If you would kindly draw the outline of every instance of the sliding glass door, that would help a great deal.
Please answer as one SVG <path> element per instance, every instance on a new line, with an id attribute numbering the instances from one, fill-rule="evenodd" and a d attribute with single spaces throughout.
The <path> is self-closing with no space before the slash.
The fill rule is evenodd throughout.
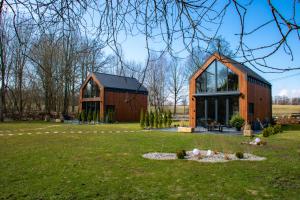
<path id="1" fill-rule="evenodd" d="M 201 126 L 206 125 L 213 122 L 217 122 L 224 125 L 229 125 L 229 121 L 233 114 L 235 114 L 239 112 L 239 97 L 237 96 L 200 96 L 202 97 L 197 97 L 196 106 L 196 108 L 197 126 Z"/>

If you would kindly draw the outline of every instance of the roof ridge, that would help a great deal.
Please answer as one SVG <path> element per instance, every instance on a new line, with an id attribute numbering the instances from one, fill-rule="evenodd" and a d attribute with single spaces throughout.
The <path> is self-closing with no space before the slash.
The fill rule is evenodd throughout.
<path id="1" fill-rule="evenodd" d="M 118 75 L 112 74 L 100 72 L 93 72 L 91 73 L 98 74 L 102 74 L 107 75 L 120 77 L 124 78 L 128 78 L 138 80 L 134 77 L 133 77 Z"/>

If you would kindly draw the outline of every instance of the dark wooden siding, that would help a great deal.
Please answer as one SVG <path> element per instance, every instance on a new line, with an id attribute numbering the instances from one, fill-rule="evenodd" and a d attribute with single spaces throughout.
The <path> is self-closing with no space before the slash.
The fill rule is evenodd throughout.
<path id="1" fill-rule="evenodd" d="M 138 94 L 126 92 L 105 91 L 104 105 L 114 105 L 115 107 L 115 120 L 121 122 L 126 122 L 139 121 L 140 115 L 142 108 L 145 112 L 147 109 L 147 95 L 143 94 Z"/>

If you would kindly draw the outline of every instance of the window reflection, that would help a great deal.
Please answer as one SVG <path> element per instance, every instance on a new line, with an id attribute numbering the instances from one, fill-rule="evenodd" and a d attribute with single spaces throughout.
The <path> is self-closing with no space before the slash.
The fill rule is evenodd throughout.
<path id="1" fill-rule="evenodd" d="M 100 91 L 98 85 L 91 79 L 90 79 L 85 87 L 83 91 L 83 96 L 84 98 L 88 98 L 99 97 L 100 95 Z"/>
<path id="2" fill-rule="evenodd" d="M 219 92 L 230 91 L 234 91 L 238 90 L 238 75 L 228 68 L 223 64 L 222 63 L 217 61 L 213 61 L 210 65 L 196 80 L 196 91 L 197 93 L 210 92 Z"/>

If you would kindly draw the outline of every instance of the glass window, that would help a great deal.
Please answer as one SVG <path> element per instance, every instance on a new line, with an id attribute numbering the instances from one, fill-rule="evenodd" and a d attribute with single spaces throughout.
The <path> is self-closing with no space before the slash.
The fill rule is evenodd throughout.
<path id="1" fill-rule="evenodd" d="M 90 79 L 87 84 L 85 88 L 84 87 L 83 96 L 84 98 L 88 98 L 99 97 L 100 95 L 100 90 L 97 84 L 91 79 Z"/>
<path id="2" fill-rule="evenodd" d="M 210 64 L 210 65 L 196 80 L 196 93 L 211 92 L 235 91 L 238 90 L 238 75 L 237 75 L 223 64 L 220 62 L 215 61 Z"/>
<path id="3" fill-rule="evenodd" d="M 228 91 L 234 91 L 238 90 L 238 77 L 234 72 L 229 69 L 228 70 Z"/>
<path id="4" fill-rule="evenodd" d="M 215 92 L 216 90 L 216 67 L 215 60 L 214 62 L 210 64 L 210 66 L 206 69 L 207 83 L 207 92 Z"/>
<path id="5" fill-rule="evenodd" d="M 196 90 L 197 93 L 206 92 L 206 72 L 204 71 L 196 80 L 196 89 L 197 91 Z"/>
<path id="6" fill-rule="evenodd" d="M 228 80 L 227 78 L 228 68 L 226 66 L 219 62 L 217 62 L 217 91 L 227 91 L 227 86 L 228 84 L 227 85 Z"/>

